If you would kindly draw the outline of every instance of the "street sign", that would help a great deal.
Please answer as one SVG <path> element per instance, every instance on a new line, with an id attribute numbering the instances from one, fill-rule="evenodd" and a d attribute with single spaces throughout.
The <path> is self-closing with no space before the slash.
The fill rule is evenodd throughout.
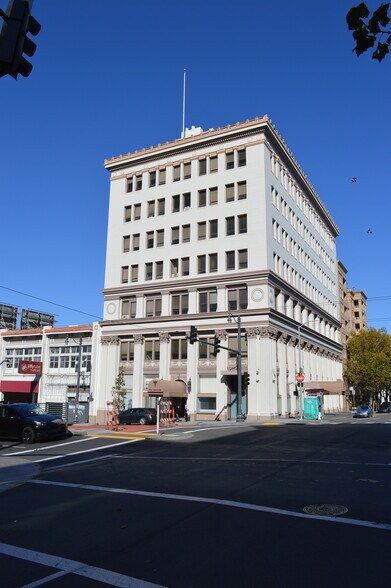
<path id="1" fill-rule="evenodd" d="M 305 378 L 304 374 L 300 373 L 297 373 L 296 376 L 296 381 L 299 383 L 303 383 L 305 379 Z"/>

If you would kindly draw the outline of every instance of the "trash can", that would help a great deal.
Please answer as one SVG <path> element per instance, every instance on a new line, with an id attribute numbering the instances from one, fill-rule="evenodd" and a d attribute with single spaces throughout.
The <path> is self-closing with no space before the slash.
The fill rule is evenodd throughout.
<path id="1" fill-rule="evenodd" d="M 304 411 L 303 418 L 306 420 L 320 420 L 322 412 L 321 405 L 321 397 L 317 396 L 315 397 L 304 397 Z"/>

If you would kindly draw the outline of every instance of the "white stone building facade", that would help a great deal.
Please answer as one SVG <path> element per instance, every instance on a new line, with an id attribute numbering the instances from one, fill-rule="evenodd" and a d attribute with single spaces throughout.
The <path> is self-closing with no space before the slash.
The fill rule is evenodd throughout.
<path id="1" fill-rule="evenodd" d="M 154 405 L 155 399 L 148 397 L 147 390 L 152 380 L 175 380 L 183 382 L 186 393 L 177 401 L 182 411 L 185 401 L 193 419 L 233 419 L 237 413 L 237 386 L 236 353 L 223 349 L 214 358 L 210 344 L 217 335 L 223 346 L 236 350 L 238 341 L 237 318 L 241 319 L 242 370 L 250 375 L 250 384 L 242 398 L 242 409 L 248 419 L 296 414 L 295 376 L 301 366 L 305 375 L 305 389 L 325 388 L 324 382 L 342 383 L 342 377 L 336 246 L 338 228 L 271 121 L 265 117 L 215 130 L 192 129 L 181 139 L 107 160 L 104 165 L 110 174 L 110 197 L 104 294 L 104 320 L 100 323 L 101 345 L 97 347 L 97 378 L 95 419 L 102 421 L 118 369 L 123 367 L 129 403 L 134 406 Z M 192 325 L 197 328 L 200 342 L 190 346 L 188 335 Z"/>

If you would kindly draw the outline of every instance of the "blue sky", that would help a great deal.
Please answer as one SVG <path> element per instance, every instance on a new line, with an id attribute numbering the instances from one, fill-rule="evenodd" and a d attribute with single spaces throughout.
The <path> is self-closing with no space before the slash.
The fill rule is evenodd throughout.
<path id="1" fill-rule="evenodd" d="M 57 325 L 86 324 L 102 316 L 109 182 L 103 159 L 178 138 L 181 132 L 183 68 L 187 69 L 187 126 L 220 127 L 268 113 L 340 228 L 336 252 L 348 270 L 348 286 L 367 293 L 369 326 L 391 328 L 391 277 L 389 257 L 391 138 L 390 96 L 391 84 L 391 56 L 379 64 L 366 55 L 358 59 L 352 52 L 353 40 L 345 24 L 346 10 L 359 1 L 329 0 L 232 1 L 204 0 L 144 0 L 140 2 L 129 0 L 35 0 L 33 13 L 42 26 L 30 78 L 13 79 L 7 76 L 0 79 L 1 135 L 0 149 L 1 245 L 0 302 L 56 314 Z M 367 1 L 372 10 L 381 2 Z M 0 0 L 0 7 L 6 9 L 7 0 Z"/>

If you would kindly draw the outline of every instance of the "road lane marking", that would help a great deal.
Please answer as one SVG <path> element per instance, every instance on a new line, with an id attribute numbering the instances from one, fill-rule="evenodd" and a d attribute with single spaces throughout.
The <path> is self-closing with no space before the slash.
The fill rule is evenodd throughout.
<path id="1" fill-rule="evenodd" d="M 378 523 L 371 521 L 352 519 L 344 517 L 338 517 L 314 515 L 254 504 L 221 499 L 184 495 L 125 489 L 91 485 L 60 482 L 55 482 L 47 480 L 28 480 L 27 483 L 85 490 L 90 490 L 96 492 L 114 493 L 151 498 L 165 499 L 189 502 L 201 503 L 261 512 L 298 518 L 329 522 L 391 531 L 391 524 L 383 523 Z"/>
<path id="2" fill-rule="evenodd" d="M 162 586 L 139 579 L 101 568 L 93 566 L 73 560 L 11 545 L 0 542 L 0 554 L 31 562 L 37 564 L 55 568 L 62 571 L 84 577 L 118 588 L 164 588 Z"/>
<path id="3" fill-rule="evenodd" d="M 201 429 L 196 429 L 188 431 L 181 431 L 182 434 L 190 434 L 198 432 L 206 431 L 211 430 L 215 431 L 221 429 L 226 430 L 224 429 L 233 428 L 238 428 L 238 426 L 236 425 L 219 425 L 221 426 L 203 428 Z M 169 431 L 169 429 L 166 429 L 166 431 Z M 172 430 L 174 430 L 175 429 L 170 429 Z M 179 431 L 179 429 L 176 430 Z"/>
<path id="4" fill-rule="evenodd" d="M 55 573 L 45 577 L 41 579 L 28 584 L 23 585 L 21 588 L 35 588 L 42 585 L 52 581 L 52 580 L 56 579 L 65 575 L 67 575 L 70 573 L 67 571 L 62 571 Z"/>
<path id="5" fill-rule="evenodd" d="M 50 445 L 48 448 L 48 446 L 35 448 L 23 451 L 10 453 L 6 454 L 2 454 L 2 456 L 11 456 L 16 457 L 23 454 L 33 453 L 36 452 L 65 446 L 72 444 L 84 442 L 92 439 L 92 437 L 88 437 L 90 438 L 85 438 L 77 440 L 59 444 L 57 444 L 54 446 Z"/>
<path id="6" fill-rule="evenodd" d="M 193 461 L 197 460 L 206 461 L 223 461 L 232 462 L 236 461 L 240 462 L 243 461 L 287 463 L 298 463 L 302 465 L 309 464 L 331 465 L 366 466 L 390 467 L 391 463 L 383 463 L 375 462 L 371 463 L 367 462 L 345 462 L 337 461 L 315 460 L 290 459 L 274 458 L 246 458 L 224 457 L 210 457 L 194 456 L 190 457 L 174 456 L 151 456 L 129 455 L 121 455 L 119 454 L 114 456 L 119 459 L 129 459 L 152 460 L 184 460 Z"/>
<path id="7" fill-rule="evenodd" d="M 107 445 L 103 446 L 92 448 L 85 450 L 69 453 L 64 454 L 56 456 L 53 456 L 37 460 L 34 460 L 34 463 L 40 463 L 53 460 L 60 459 L 91 452 L 98 451 L 108 448 L 113 448 L 113 445 Z M 128 439 L 130 440 L 120 442 L 115 445 L 115 447 L 131 443 L 137 442 L 137 439 Z"/>
<path id="8" fill-rule="evenodd" d="M 101 460 L 108 459 L 115 457 L 114 455 L 103 455 L 105 456 L 101 456 L 97 457 L 73 462 L 56 466 L 50 467 L 45 470 L 45 472 L 51 472 L 55 470 L 63 469 L 69 467 L 71 467 L 88 463 Z"/>

